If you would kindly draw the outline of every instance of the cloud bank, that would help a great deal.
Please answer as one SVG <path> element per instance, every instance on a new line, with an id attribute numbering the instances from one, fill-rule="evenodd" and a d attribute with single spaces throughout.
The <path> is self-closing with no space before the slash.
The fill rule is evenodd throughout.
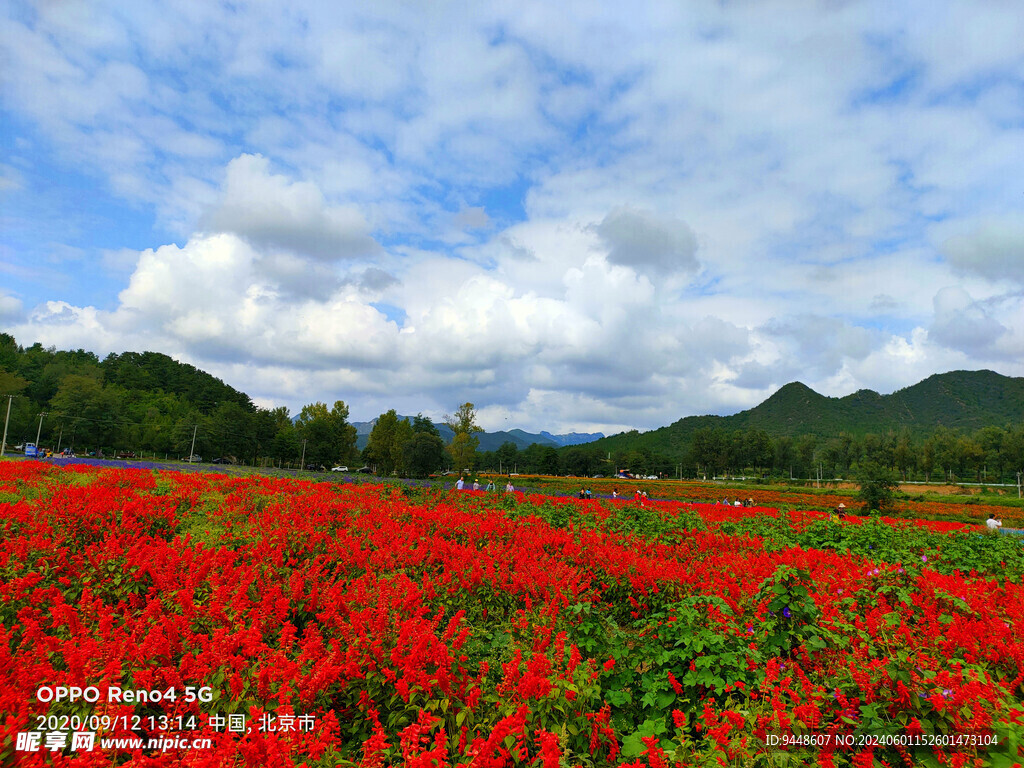
<path id="1" fill-rule="evenodd" d="M 103 7 L 84 3 L 9 5 L 0 35 L 2 116 L 8 149 L 0 173 L 4 220 L 0 322 L 21 341 L 108 351 L 155 349 L 202 366 L 269 405 L 344 398 L 361 419 L 392 407 L 438 415 L 469 399 L 479 405 L 486 426 L 586 431 L 658 426 L 693 413 L 727 413 L 755 404 L 792 379 L 837 396 L 865 386 L 888 392 L 941 370 L 985 367 L 1024 376 L 1024 51 L 1024 18 L 1003 2 L 835 3 L 781 13 L 778 4 L 639 5 L 624 9 L 586 4 L 521 8 L 504 4 L 343 7 L 303 1 L 285 8 L 259 4 Z"/>

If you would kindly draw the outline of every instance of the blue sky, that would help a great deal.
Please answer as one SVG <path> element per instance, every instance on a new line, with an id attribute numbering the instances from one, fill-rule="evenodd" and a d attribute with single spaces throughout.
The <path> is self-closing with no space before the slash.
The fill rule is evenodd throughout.
<path id="1" fill-rule="evenodd" d="M 834 396 L 868 387 L 886 393 L 942 370 L 987 368 L 1024 376 L 1024 14 L 1007 2 L 798 3 L 755 3 L 518 4 L 268 3 L 7 3 L 0 39 L 0 324 L 20 341 L 109 352 L 155 349 L 210 371 L 269 406 L 344 399 L 358 420 L 390 408 L 439 416 L 469 399 L 487 427 L 590 431 L 656 427 L 695 413 L 728 413 L 752 406 L 792 379 Z"/>

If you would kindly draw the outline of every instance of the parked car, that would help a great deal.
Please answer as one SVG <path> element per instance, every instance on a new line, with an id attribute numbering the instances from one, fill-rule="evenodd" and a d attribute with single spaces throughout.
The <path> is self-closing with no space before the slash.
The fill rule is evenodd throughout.
<path id="1" fill-rule="evenodd" d="M 123 451 L 116 454 L 116 459 L 133 459 L 137 458 L 136 454 L 132 451 Z"/>
<path id="2" fill-rule="evenodd" d="M 182 460 L 191 463 L 197 463 L 202 462 L 202 456 L 194 454 L 189 457 Z"/>
<path id="3" fill-rule="evenodd" d="M 213 464 L 217 464 L 232 465 L 236 463 L 236 460 L 230 457 L 217 457 L 210 462 Z"/>
<path id="4" fill-rule="evenodd" d="M 371 469 L 367 465 L 356 470 L 357 473 L 362 473 L 367 474 L 371 473 Z"/>
<path id="5" fill-rule="evenodd" d="M 335 466 L 331 468 L 332 473 L 333 472 L 349 472 L 349 468 L 346 466 Z"/>

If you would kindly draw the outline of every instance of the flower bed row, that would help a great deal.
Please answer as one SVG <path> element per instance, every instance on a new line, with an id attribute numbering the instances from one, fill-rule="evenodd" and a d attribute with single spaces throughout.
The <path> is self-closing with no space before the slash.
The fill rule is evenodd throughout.
<path id="1" fill-rule="evenodd" d="M 794 507 L 822 510 L 835 509 L 840 503 L 849 508 L 859 506 L 859 502 L 852 502 L 850 494 L 788 490 L 784 491 L 747 486 L 736 488 L 690 481 L 663 481 L 537 477 L 520 477 L 521 482 L 535 484 L 554 491 L 574 494 L 582 487 L 590 488 L 599 495 L 609 495 L 615 490 L 621 495 L 631 495 L 634 489 L 645 489 L 649 494 L 672 499 L 714 503 L 725 498 L 735 500 L 738 495 L 744 499 L 751 498 L 758 507 Z M 1019 506 L 982 504 L 972 500 L 968 503 L 956 503 L 898 498 L 895 510 L 903 519 L 941 518 L 956 517 L 980 522 L 993 513 L 1008 525 L 1024 527 L 1024 508 Z"/>

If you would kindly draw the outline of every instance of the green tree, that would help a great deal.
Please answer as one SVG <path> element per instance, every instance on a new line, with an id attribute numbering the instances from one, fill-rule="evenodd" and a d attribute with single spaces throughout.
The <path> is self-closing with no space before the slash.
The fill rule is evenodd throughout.
<path id="1" fill-rule="evenodd" d="M 454 433 L 453 438 L 448 447 L 455 470 L 460 472 L 464 469 L 472 466 L 475 453 L 480 441 L 474 434 L 484 430 L 475 423 L 476 415 L 473 403 L 467 402 L 460 406 L 454 415 L 445 415 L 445 423 Z"/>
<path id="2" fill-rule="evenodd" d="M 177 396 L 157 391 L 135 391 L 128 397 L 126 419 L 131 422 L 130 431 L 129 447 L 162 454 L 168 454 L 175 450 L 174 441 L 174 425 L 188 409 Z"/>
<path id="3" fill-rule="evenodd" d="M 413 433 L 424 433 L 433 435 L 440 438 L 440 432 L 429 417 L 423 416 L 422 414 L 418 414 L 413 418 L 412 429 Z"/>
<path id="4" fill-rule="evenodd" d="M 255 443 L 252 452 L 254 463 L 258 463 L 261 459 L 273 455 L 273 442 L 281 426 L 293 427 L 286 406 L 273 409 L 258 408 L 252 416 L 252 420 Z"/>
<path id="5" fill-rule="evenodd" d="M 363 453 L 363 460 L 374 467 L 374 471 L 380 475 L 391 475 L 394 469 L 394 462 L 392 458 L 392 449 L 396 430 L 399 421 L 395 410 L 391 409 L 378 417 L 369 436 L 368 441 Z"/>
<path id="6" fill-rule="evenodd" d="M 498 470 L 507 473 L 513 471 L 513 468 L 517 466 L 519 459 L 519 450 L 515 443 L 511 441 L 505 441 L 495 452 L 495 460 L 498 464 Z"/>
<path id="7" fill-rule="evenodd" d="M 1007 432 L 1002 445 L 1001 454 L 1011 476 L 1015 478 L 1017 472 L 1024 471 L 1024 426 L 1019 426 Z"/>
<path id="8" fill-rule="evenodd" d="M 838 468 L 842 459 L 842 442 L 837 438 L 833 438 L 826 441 L 819 451 L 819 459 L 823 466 L 823 470 L 826 477 L 833 477 L 838 475 Z"/>
<path id="9" fill-rule="evenodd" d="M 28 397 L 22 395 L 29 385 L 29 380 L 19 374 L 23 353 L 13 337 L 6 333 L 0 333 L 0 395 L 16 395 L 9 402 L 7 397 L 0 397 L 0 418 L 6 418 L 10 405 L 7 441 L 8 446 L 24 442 L 25 436 L 29 434 L 29 426 L 32 412 L 38 413 L 38 409 Z M 30 439 L 34 439 L 33 432 Z"/>
<path id="10" fill-rule="evenodd" d="M 818 443 L 817 436 L 813 434 L 806 434 L 798 437 L 794 446 L 798 464 L 796 471 L 797 476 L 805 476 L 809 478 L 816 476 L 817 468 L 815 461 L 815 456 Z"/>
<path id="11" fill-rule="evenodd" d="M 281 462 L 290 462 L 300 455 L 301 448 L 298 430 L 291 421 L 286 425 L 279 426 L 270 443 L 269 449 L 271 457 Z"/>
<path id="12" fill-rule="evenodd" d="M 604 455 L 599 449 L 584 445 L 582 446 L 572 446 L 565 450 L 562 456 L 562 466 L 567 474 L 580 477 L 588 477 L 597 472 L 602 466 Z"/>
<path id="13" fill-rule="evenodd" d="M 558 452 L 554 446 L 537 443 L 532 443 L 521 454 L 522 459 L 525 463 L 528 471 L 534 473 L 553 475 L 558 474 L 560 466 Z"/>
<path id="14" fill-rule="evenodd" d="M 921 446 L 918 457 L 918 463 L 925 476 L 925 481 L 929 483 L 931 474 L 936 465 L 936 445 L 933 439 L 929 438 Z"/>
<path id="15" fill-rule="evenodd" d="M 890 509 L 893 505 L 895 491 L 898 486 L 896 475 L 890 469 L 875 462 L 865 460 L 859 467 L 857 478 L 860 488 L 858 498 L 863 502 L 865 511 L 884 511 Z"/>
<path id="16" fill-rule="evenodd" d="M 928 440 L 932 448 L 934 465 L 943 469 L 944 479 L 949 478 L 957 464 L 957 435 L 945 427 L 939 427 Z"/>
<path id="17" fill-rule="evenodd" d="M 693 433 L 690 450 L 690 463 L 702 474 L 713 476 L 726 468 L 728 460 L 728 442 L 722 430 L 716 428 L 702 427 Z"/>
<path id="18" fill-rule="evenodd" d="M 14 337 L 5 332 L 0 334 L 0 369 L 6 370 L 10 372 L 15 371 L 20 359 L 21 354 L 21 350 Z"/>
<path id="19" fill-rule="evenodd" d="M 15 395 L 19 394 L 26 389 L 29 383 L 28 381 L 10 372 L 0 369 L 0 395 L 4 395 L 11 394 Z"/>
<path id="20" fill-rule="evenodd" d="M 752 468 L 758 473 L 771 466 L 774 452 L 771 438 L 765 430 L 754 430 L 744 434 L 744 466 Z"/>
<path id="21" fill-rule="evenodd" d="M 975 440 L 981 447 L 984 454 L 983 464 L 986 481 L 1000 482 L 1004 471 L 1004 455 L 1002 449 L 1007 433 L 1002 428 L 994 426 L 985 426 L 975 434 Z"/>
<path id="22" fill-rule="evenodd" d="M 440 468 L 444 462 L 445 448 L 443 441 L 438 435 L 427 432 L 414 432 L 410 440 L 405 443 L 402 448 L 404 465 L 408 474 L 413 477 L 426 477 Z"/>
<path id="23" fill-rule="evenodd" d="M 94 376 L 66 375 L 50 402 L 50 417 L 54 420 L 62 416 L 70 422 L 76 422 L 77 440 L 96 447 L 129 447 L 122 444 L 121 436 L 123 426 L 120 422 L 126 393 L 118 387 L 104 387 Z"/>
<path id="24" fill-rule="evenodd" d="M 796 460 L 796 455 L 792 438 L 788 436 L 782 436 L 775 441 L 774 450 L 774 468 L 777 473 L 785 476 L 789 476 Z"/>
<path id="25" fill-rule="evenodd" d="M 912 445 L 908 434 L 904 431 L 897 439 L 894 451 L 894 459 L 896 468 L 899 470 L 904 481 L 906 481 L 909 473 L 915 466 L 916 455 Z"/>
<path id="26" fill-rule="evenodd" d="M 237 402 L 228 401 L 220 404 L 206 421 L 211 435 L 211 452 L 217 456 L 237 458 L 254 455 L 255 446 L 255 429 L 251 413 Z"/>
<path id="27" fill-rule="evenodd" d="M 331 467 L 335 462 L 347 462 L 355 458 L 356 428 L 346 422 L 350 411 L 343 401 L 338 400 L 329 410 L 325 403 L 319 402 L 304 406 L 295 425 L 300 439 L 306 441 L 305 450 L 305 461 L 307 465 Z"/>
<path id="28" fill-rule="evenodd" d="M 187 460 L 191 454 L 210 458 L 210 450 L 211 446 L 209 430 L 205 429 L 204 418 L 198 410 L 191 409 L 177 420 L 172 431 L 172 444 L 175 451 L 178 455 Z"/>
<path id="29" fill-rule="evenodd" d="M 390 475 L 395 472 L 404 473 L 405 465 L 404 446 L 413 436 L 413 430 L 407 419 L 399 419 L 396 411 L 393 409 L 379 416 L 370 435 L 364 452 L 365 460 L 374 465 L 378 475 Z"/>
<path id="30" fill-rule="evenodd" d="M 408 476 L 408 467 L 405 461 L 405 446 L 413 439 L 414 433 L 410 423 L 407 419 L 403 419 L 398 422 L 391 450 L 391 457 L 397 473 L 403 476 Z"/>

